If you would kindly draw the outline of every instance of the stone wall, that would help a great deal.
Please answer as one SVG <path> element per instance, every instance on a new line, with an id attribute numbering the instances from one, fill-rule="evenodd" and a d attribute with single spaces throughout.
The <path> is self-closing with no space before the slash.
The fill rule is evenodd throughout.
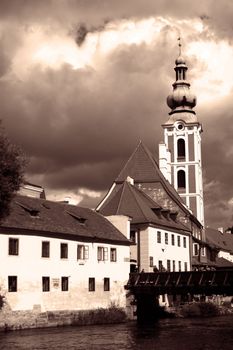
<path id="1" fill-rule="evenodd" d="M 58 311 L 37 312 L 33 311 L 14 311 L 4 310 L 4 309 L 0 311 L 0 332 L 3 331 L 17 330 L 31 328 L 59 327 L 60 326 L 74 325 L 78 326 L 96 324 L 103 324 L 118 323 L 126 321 L 126 314 L 125 309 L 113 306 L 106 309 L 101 308 L 92 310 Z"/>

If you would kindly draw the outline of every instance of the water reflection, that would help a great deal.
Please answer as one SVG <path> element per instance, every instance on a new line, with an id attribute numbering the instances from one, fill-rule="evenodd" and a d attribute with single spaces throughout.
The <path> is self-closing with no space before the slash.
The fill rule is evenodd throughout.
<path id="1" fill-rule="evenodd" d="M 138 326 L 135 322 L 124 324 L 101 326 L 75 327 L 34 330 L 28 330 L 4 333 L 0 333 L 0 350 L 39 350 L 46 349 L 53 350 L 57 349 L 80 350 L 144 350 L 148 349 L 165 350 L 222 350 L 232 350 L 233 338 L 232 326 L 233 316 L 220 317 L 205 319 L 173 319 L 161 320 L 152 326 Z"/>

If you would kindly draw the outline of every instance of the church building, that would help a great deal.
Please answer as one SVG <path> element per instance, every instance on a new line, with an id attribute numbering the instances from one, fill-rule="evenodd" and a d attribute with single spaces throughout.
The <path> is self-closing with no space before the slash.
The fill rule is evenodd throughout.
<path id="1" fill-rule="evenodd" d="M 173 237 L 179 227 L 183 235 L 190 235 L 189 245 L 190 262 L 187 266 L 194 268 L 207 265 L 206 249 L 210 247 L 205 242 L 204 217 L 203 191 L 201 152 L 201 138 L 202 128 L 193 109 L 196 104 L 196 97 L 192 93 L 186 76 L 188 68 L 180 52 L 179 56 L 175 62 L 175 69 L 176 79 L 173 85 L 173 92 L 167 97 L 167 103 L 171 110 L 167 121 L 162 125 L 164 132 L 164 141 L 159 144 L 159 160 L 154 156 L 141 141 L 113 183 L 105 197 L 95 209 L 106 216 L 119 214 L 131 216 L 131 229 L 135 232 L 135 216 L 133 212 L 121 204 L 121 190 L 124 183 L 131 178 L 131 187 L 150 198 L 154 204 L 150 203 L 149 207 L 155 214 L 165 216 L 168 221 L 164 227 L 164 239 L 168 236 L 173 248 L 166 257 L 168 269 L 176 272 L 176 263 L 174 263 L 174 269 L 170 269 L 170 261 L 179 260 L 178 256 L 182 253 L 175 249 L 175 245 L 172 243 Z M 150 243 L 149 238 L 146 246 L 138 248 L 137 262 L 140 269 L 142 259 L 139 254 L 143 249 L 147 250 L 147 271 L 151 271 L 150 266 L 151 258 L 148 254 Z M 158 223 L 158 216 L 156 221 L 147 221 L 148 225 L 155 228 L 160 232 L 162 222 Z M 138 237 L 142 237 L 143 228 L 138 224 L 136 230 Z M 154 256 L 155 265 L 159 264 L 160 258 Z M 151 241 L 156 240 L 155 236 Z M 140 239 L 137 244 L 140 245 Z"/>

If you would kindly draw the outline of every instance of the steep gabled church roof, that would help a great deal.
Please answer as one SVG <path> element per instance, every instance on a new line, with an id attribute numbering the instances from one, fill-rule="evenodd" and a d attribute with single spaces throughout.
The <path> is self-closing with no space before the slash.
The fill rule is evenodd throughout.
<path id="1" fill-rule="evenodd" d="M 154 183 L 159 182 L 163 187 L 166 192 L 176 203 L 182 210 L 190 215 L 190 211 L 185 207 L 182 199 L 174 188 L 164 176 L 160 170 L 158 164 L 156 160 L 146 146 L 140 141 L 135 150 L 116 179 L 114 183 L 122 183 L 129 176 L 134 179 L 134 183 Z"/>
<path id="2" fill-rule="evenodd" d="M 134 181 L 141 182 L 154 182 L 159 181 L 162 175 L 160 171 L 157 163 L 153 157 L 151 153 L 144 144 L 140 141 L 134 151 L 117 177 L 115 181 L 116 183 L 125 181 L 128 176 L 133 177 Z"/>
<path id="3" fill-rule="evenodd" d="M 181 223 L 177 222 L 169 217 L 169 210 L 166 211 L 153 200 L 142 191 L 126 181 L 119 185 L 118 186 L 118 190 L 114 192 L 110 199 L 104 203 L 100 210 L 103 215 L 126 215 L 132 218 L 131 224 L 136 224 L 143 224 L 141 223 L 153 224 L 160 227 L 164 227 L 177 230 L 187 231 L 187 228 L 183 225 Z"/>

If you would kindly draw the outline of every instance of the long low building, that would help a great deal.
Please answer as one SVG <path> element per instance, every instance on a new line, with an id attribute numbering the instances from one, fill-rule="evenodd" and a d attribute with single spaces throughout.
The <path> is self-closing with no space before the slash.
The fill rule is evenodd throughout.
<path id="1" fill-rule="evenodd" d="M 130 266 L 129 257 L 129 240 L 114 226 L 106 218 L 92 210 L 62 203 L 47 201 L 43 199 L 33 198 L 17 195 L 12 203 L 11 213 L 2 223 L 0 227 L 0 286 L 1 292 L 5 297 L 8 307 L 12 310 L 36 310 L 40 311 L 59 310 L 86 310 L 102 307 L 106 308 L 113 304 L 125 308 L 126 302 L 124 286 L 128 279 Z"/>

